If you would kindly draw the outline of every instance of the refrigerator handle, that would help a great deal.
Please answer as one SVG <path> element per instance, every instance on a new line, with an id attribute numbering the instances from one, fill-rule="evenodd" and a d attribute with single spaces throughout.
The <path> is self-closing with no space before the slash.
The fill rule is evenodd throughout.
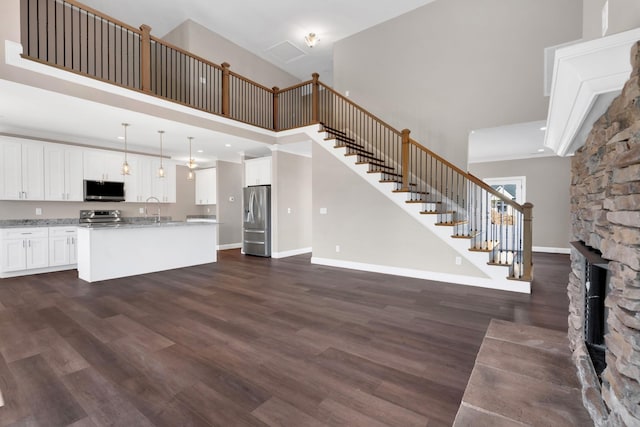
<path id="1" fill-rule="evenodd" d="M 249 197 L 249 204 L 247 212 L 246 221 L 247 222 L 253 223 L 255 221 L 254 214 L 254 209 L 255 193 L 256 192 L 252 191 Z"/>

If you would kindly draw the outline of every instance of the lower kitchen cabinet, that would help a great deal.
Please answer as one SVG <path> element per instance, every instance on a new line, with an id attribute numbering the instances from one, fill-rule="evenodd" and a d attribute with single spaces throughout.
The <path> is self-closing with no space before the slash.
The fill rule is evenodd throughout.
<path id="1" fill-rule="evenodd" d="M 0 229 L 0 278 L 69 269 L 73 269 L 77 263 L 77 228 L 73 226 L 61 226 L 57 227 L 45 227 L 11 228 Z"/>
<path id="2" fill-rule="evenodd" d="M 49 232 L 49 266 L 59 266 L 75 264 L 77 263 L 77 227 L 52 227 Z"/>
<path id="3" fill-rule="evenodd" d="M 1 248 L 2 252 L 2 258 L 0 264 L 1 272 L 8 272 L 32 269 L 44 268 L 49 266 L 48 249 L 49 244 L 48 237 L 48 228 L 22 228 L 14 229 L 2 230 Z"/>

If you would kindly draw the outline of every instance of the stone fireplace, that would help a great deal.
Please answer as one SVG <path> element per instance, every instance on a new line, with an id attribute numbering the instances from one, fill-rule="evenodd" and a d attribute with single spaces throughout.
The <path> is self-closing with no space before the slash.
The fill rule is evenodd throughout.
<path id="1" fill-rule="evenodd" d="M 583 147 L 577 151 L 572 161 L 571 206 L 573 240 L 577 243 L 572 250 L 572 272 L 569 279 L 568 290 L 570 303 L 569 324 L 569 340 L 582 385 L 583 401 L 596 426 L 640 425 L 640 42 L 634 45 L 631 52 L 632 72 L 620 95 L 613 102 L 605 114 L 596 122 Z M 606 281 L 604 350 L 606 366 L 599 380 L 585 342 L 585 306 L 587 294 L 585 284 L 585 250 L 606 260 L 608 272 Z"/>

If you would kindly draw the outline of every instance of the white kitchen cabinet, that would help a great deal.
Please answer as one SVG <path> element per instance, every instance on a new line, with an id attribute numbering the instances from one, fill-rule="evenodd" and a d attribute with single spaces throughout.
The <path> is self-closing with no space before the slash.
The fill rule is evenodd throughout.
<path id="1" fill-rule="evenodd" d="M 195 185 L 196 205 L 212 205 L 217 203 L 217 196 L 216 192 L 217 180 L 216 168 L 210 168 L 206 169 L 195 170 Z"/>
<path id="2" fill-rule="evenodd" d="M 79 149 L 59 144 L 46 144 L 44 147 L 44 168 L 45 200 L 66 201 L 83 201 L 83 151 Z"/>
<path id="3" fill-rule="evenodd" d="M 121 172 L 122 165 L 124 161 L 124 153 L 117 153 L 104 150 L 86 150 L 83 157 L 84 173 L 84 179 L 89 180 L 120 182 L 124 182 L 124 176 Z M 135 173 L 133 166 L 131 173 Z"/>
<path id="4" fill-rule="evenodd" d="M 152 195 L 158 198 L 161 203 L 176 203 L 176 164 L 173 162 L 163 158 L 163 168 L 165 172 L 164 178 L 158 177 L 157 172 L 160 166 L 160 162 L 159 159 L 152 159 L 152 166 L 151 180 L 152 184 Z"/>
<path id="5" fill-rule="evenodd" d="M 51 227 L 49 230 L 49 266 L 58 266 L 76 264 L 77 262 L 77 227 Z"/>
<path id="6" fill-rule="evenodd" d="M 272 170 L 271 157 L 263 157 L 261 158 L 249 159 L 244 161 L 245 169 L 245 186 L 262 185 L 271 185 L 271 176 Z"/>
<path id="7" fill-rule="evenodd" d="M 23 270 L 43 268 L 48 267 L 49 263 L 48 255 L 49 251 L 48 232 L 48 228 L 18 228 L 1 230 L 1 245 L 0 246 L 1 252 L 0 268 L 2 273 Z"/>
<path id="8" fill-rule="evenodd" d="M 44 159 L 43 144 L 39 143 L 23 142 L 10 138 L 0 140 L 0 199 L 7 200 L 44 200 Z"/>
<path id="9" fill-rule="evenodd" d="M 142 156 L 129 156 L 129 163 L 132 171 L 131 174 L 124 177 L 125 181 L 125 196 L 127 202 L 133 202 L 142 203 L 146 201 L 146 199 L 152 195 L 151 183 L 152 163 L 150 158 Z"/>

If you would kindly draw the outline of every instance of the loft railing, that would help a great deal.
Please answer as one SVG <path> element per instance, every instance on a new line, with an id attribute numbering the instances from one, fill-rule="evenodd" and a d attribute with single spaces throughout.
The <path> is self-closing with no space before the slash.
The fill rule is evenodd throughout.
<path id="1" fill-rule="evenodd" d="M 319 74 L 313 74 L 312 79 L 285 89 L 268 88 L 231 71 L 228 63 L 218 65 L 150 35 L 150 26 L 143 25 L 137 29 L 73 0 L 21 0 L 22 44 L 26 58 L 165 99 L 245 123 L 277 131 L 319 124 L 340 144 L 345 146 L 349 154 L 358 155 L 358 162 L 369 163 L 370 171 L 382 173 L 382 181 L 397 183 L 396 191 L 409 193 L 409 202 L 424 204 L 424 214 L 437 214 L 439 224 L 453 227 L 453 238 L 471 238 L 471 250 L 490 253 L 490 264 L 509 266 L 509 277 L 530 281 L 532 277 L 532 204 L 520 205 L 472 175 L 455 166 L 412 139 L 408 130 L 399 131 L 319 81 Z"/>

